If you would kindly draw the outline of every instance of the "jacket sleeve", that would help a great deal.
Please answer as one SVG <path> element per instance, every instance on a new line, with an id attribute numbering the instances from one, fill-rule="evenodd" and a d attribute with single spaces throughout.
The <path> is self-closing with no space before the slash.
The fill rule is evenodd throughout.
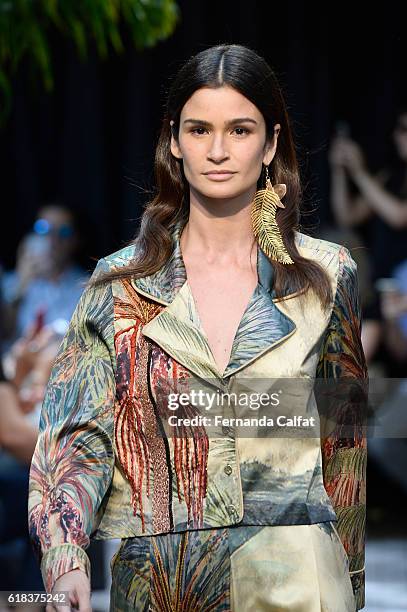
<path id="1" fill-rule="evenodd" d="M 350 576 L 358 610 L 365 606 L 365 574 L 364 570 L 365 548 L 366 486 L 367 439 L 366 428 L 368 377 L 366 362 L 361 341 L 361 311 L 358 292 L 357 266 L 346 247 L 341 247 L 339 254 L 339 269 L 333 307 L 328 325 L 322 342 L 317 369 L 317 377 L 323 378 L 322 384 L 324 397 L 321 425 L 321 444 L 324 484 L 337 516 L 337 530 L 348 556 Z"/>
<path id="2" fill-rule="evenodd" d="M 79 301 L 54 363 L 41 410 L 39 434 L 30 469 L 28 512 L 28 526 L 32 545 L 40 563 L 43 579 L 47 592 L 51 592 L 55 581 L 63 574 L 79 567 L 90 577 L 90 562 L 85 550 L 89 545 L 97 513 L 112 480 L 114 466 L 113 417 L 115 390 L 115 368 L 112 284 L 107 283 L 101 286 L 86 288 Z M 98 263 L 92 278 L 109 267 L 103 258 Z"/>

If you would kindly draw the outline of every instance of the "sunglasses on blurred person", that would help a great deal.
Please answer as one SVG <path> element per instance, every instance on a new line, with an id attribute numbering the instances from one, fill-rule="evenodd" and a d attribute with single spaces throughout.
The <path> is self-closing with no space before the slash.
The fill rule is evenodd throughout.
<path id="1" fill-rule="evenodd" d="M 74 227 L 70 224 L 54 225 L 50 223 L 45 219 L 38 219 L 34 224 L 33 229 L 34 233 L 38 235 L 47 236 L 55 236 L 61 239 L 68 239 L 74 235 Z"/>

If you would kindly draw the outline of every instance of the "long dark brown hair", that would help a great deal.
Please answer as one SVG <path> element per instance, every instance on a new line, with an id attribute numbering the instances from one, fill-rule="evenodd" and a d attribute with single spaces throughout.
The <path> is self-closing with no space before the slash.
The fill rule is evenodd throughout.
<path id="1" fill-rule="evenodd" d="M 177 221 L 187 222 L 189 215 L 189 185 L 185 178 L 181 162 L 173 156 L 170 149 L 171 133 L 178 138 L 181 109 L 196 90 L 205 87 L 218 88 L 225 85 L 231 86 L 243 95 L 257 107 L 265 119 L 267 139 L 271 141 L 276 123 L 281 125 L 276 153 L 269 167 L 269 173 L 272 184 L 285 183 L 288 189 L 284 199 L 285 209 L 279 208 L 276 217 L 285 245 L 295 264 L 284 265 L 272 260 L 274 271 L 274 288 L 276 297 L 299 291 L 304 293 L 309 289 L 313 290 L 324 307 L 328 307 L 332 299 L 331 285 L 326 271 L 317 263 L 301 256 L 296 247 L 294 230 L 299 230 L 300 206 L 302 194 L 297 158 L 289 118 L 280 86 L 273 71 L 264 59 L 252 50 L 244 46 L 232 44 L 213 46 L 190 58 L 180 69 L 173 80 L 168 95 L 160 134 L 155 154 L 156 195 L 145 207 L 137 236 L 132 242 L 135 246 L 135 257 L 129 264 L 99 276 L 93 284 L 119 279 L 143 277 L 158 271 L 170 257 L 173 248 L 171 231 Z M 263 187 L 261 174 L 257 188 Z M 171 129 L 170 120 L 175 123 Z"/>

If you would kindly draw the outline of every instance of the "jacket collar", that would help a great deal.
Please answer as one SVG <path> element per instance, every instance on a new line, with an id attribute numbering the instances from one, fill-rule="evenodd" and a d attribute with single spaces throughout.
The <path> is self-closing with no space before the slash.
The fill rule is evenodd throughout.
<path id="1" fill-rule="evenodd" d="M 284 341 L 297 330 L 294 322 L 274 304 L 272 288 L 273 272 L 272 264 L 257 246 L 257 271 L 259 280 L 240 322 L 234 339 L 229 362 L 224 372 L 220 372 L 212 353 L 205 332 L 201 326 L 198 313 L 187 280 L 186 270 L 181 251 L 180 238 L 185 223 L 179 221 L 174 227 L 172 234 L 173 242 L 173 251 L 166 263 L 154 274 L 133 280 L 133 285 L 139 293 L 162 304 L 166 307 L 143 327 L 143 335 L 152 339 L 177 360 L 197 375 L 203 377 L 212 377 L 220 381 L 235 373 L 272 348 Z"/>
<path id="2" fill-rule="evenodd" d="M 187 279 L 186 270 L 182 255 L 180 243 L 181 234 L 184 227 L 184 223 L 180 221 L 175 224 L 172 234 L 173 248 L 171 256 L 163 266 L 154 274 L 136 279 L 133 283 L 141 292 L 161 303 L 167 305 L 172 302 L 176 294 L 183 285 Z M 258 246 L 257 249 L 257 270 L 259 283 L 272 299 L 275 299 L 275 294 L 272 287 L 273 279 L 273 268 L 271 263 Z"/>

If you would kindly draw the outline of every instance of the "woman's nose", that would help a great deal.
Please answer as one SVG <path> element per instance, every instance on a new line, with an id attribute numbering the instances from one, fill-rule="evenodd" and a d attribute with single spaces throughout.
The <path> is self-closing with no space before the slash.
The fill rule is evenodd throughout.
<path id="1" fill-rule="evenodd" d="M 226 150 L 223 135 L 214 136 L 211 142 L 210 149 L 208 153 L 208 158 L 214 161 L 221 161 L 229 156 Z"/>

